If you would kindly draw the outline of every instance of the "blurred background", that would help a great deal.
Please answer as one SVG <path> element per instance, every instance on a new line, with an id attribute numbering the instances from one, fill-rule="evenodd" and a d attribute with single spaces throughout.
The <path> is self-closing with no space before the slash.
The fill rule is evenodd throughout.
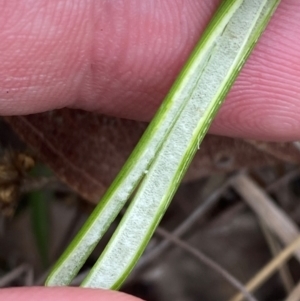
<path id="1" fill-rule="evenodd" d="M 149 301 L 175 300 L 180 301 L 252 300 L 271 301 L 300 301 L 300 245 L 299 236 L 300 210 L 299 202 L 300 192 L 300 149 L 298 143 L 270 144 L 251 141 L 220 140 L 212 136 L 199 152 L 185 180 L 181 185 L 159 227 L 136 267 L 121 290 Z M 96 126 L 84 124 L 84 131 L 95 127 L 95 132 L 88 130 L 89 137 L 81 143 L 85 145 L 80 151 L 86 163 L 77 162 L 77 154 L 66 148 L 60 151 L 78 165 L 87 164 L 79 170 L 90 172 L 93 176 L 93 154 L 88 152 L 87 148 L 98 150 L 93 144 L 101 145 L 106 154 L 103 158 L 102 175 L 107 175 L 111 169 L 115 169 L 107 180 L 98 185 L 81 188 L 76 183 L 82 179 L 64 163 L 49 153 L 49 140 L 56 147 L 51 137 L 64 137 L 61 129 L 67 129 L 68 145 L 74 146 L 72 135 L 81 135 L 70 124 L 69 112 L 58 112 L 54 120 L 65 126 L 42 129 L 44 142 L 36 142 L 22 120 L 17 117 L 0 120 L 0 287 L 42 285 L 51 267 L 80 228 L 94 208 L 100 187 L 103 191 L 121 166 L 110 167 L 110 161 L 124 161 L 146 125 L 136 126 L 130 122 L 118 124 L 111 118 L 103 120 L 97 125 L 110 135 L 104 138 Z M 121 218 L 121 213 L 75 279 L 71 285 L 78 286 L 95 262 Z M 45 120 L 49 115 L 35 116 L 26 118 L 27 125 L 38 127 L 37 120 Z M 238 293 L 249 289 L 252 295 L 239 298 Z M 107 128 L 118 128 L 119 136 L 113 135 Z M 124 158 L 113 150 L 112 145 L 122 145 L 117 148 Z M 79 112 L 80 120 L 91 117 Z M 95 137 L 100 138 L 97 143 L 89 141 Z M 108 160 L 107 153 L 111 155 Z"/>

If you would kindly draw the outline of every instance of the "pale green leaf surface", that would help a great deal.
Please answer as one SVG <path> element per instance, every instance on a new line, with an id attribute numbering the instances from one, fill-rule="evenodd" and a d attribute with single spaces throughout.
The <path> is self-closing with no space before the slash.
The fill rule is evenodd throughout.
<path id="1" fill-rule="evenodd" d="M 165 211 L 199 145 L 203 138 L 211 122 L 247 57 L 280 1 L 276 0 L 228 0 L 223 2 L 194 51 L 138 145 L 105 195 L 87 222 L 55 266 L 47 281 L 47 285 L 66 285 L 70 283 L 111 223 L 137 187 L 135 196 L 120 224 L 103 253 L 81 286 L 87 287 L 118 288 L 126 278 L 141 254 Z"/>

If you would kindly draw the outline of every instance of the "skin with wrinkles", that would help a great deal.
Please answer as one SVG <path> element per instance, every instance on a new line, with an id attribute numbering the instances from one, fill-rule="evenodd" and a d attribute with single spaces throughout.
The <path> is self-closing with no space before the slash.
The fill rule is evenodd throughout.
<path id="1" fill-rule="evenodd" d="M 214 11 L 219 1 L 178 0 L 174 1 L 158 1 L 120 0 L 116 1 L 68 0 L 34 1 L 2 0 L 0 18 L 1 37 L 0 66 L 0 111 L 2 115 L 25 114 L 68 106 L 86 109 L 133 119 L 150 120 Z M 273 140 L 292 140 L 300 138 L 300 107 L 298 103 L 300 72 L 300 45 L 298 20 L 300 16 L 300 8 L 298 0 L 283 0 L 268 28 L 242 72 L 213 126 L 211 132 L 225 135 Z"/>
<path id="2" fill-rule="evenodd" d="M 150 120 L 218 5 L 219 0 L 150 0 L 146 1 L 134 0 L 97 1 L 93 0 L 0 0 L 0 115 L 13 115 L 35 113 L 61 107 L 75 107 L 138 120 Z M 300 16 L 299 0 L 283 0 L 234 86 L 212 127 L 210 132 L 230 136 L 271 140 L 291 140 L 300 139 L 300 108 L 299 104 L 300 60 L 300 29 L 298 25 Z M 45 289 L 7 290 L 0 291 L 0 300 L 84 300 L 134 300 L 133 298 L 104 292 L 73 289 Z"/>

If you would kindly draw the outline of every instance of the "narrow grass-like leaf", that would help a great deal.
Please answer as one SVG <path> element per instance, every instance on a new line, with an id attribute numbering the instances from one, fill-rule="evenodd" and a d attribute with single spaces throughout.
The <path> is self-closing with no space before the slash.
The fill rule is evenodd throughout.
<path id="1" fill-rule="evenodd" d="M 198 67 L 195 71 L 188 68 L 192 60 L 189 61 L 176 82 L 141 139 L 133 152 L 116 178 L 100 202 L 91 215 L 86 223 L 68 247 L 56 264 L 47 280 L 46 285 L 52 286 L 61 285 L 68 285 L 76 275 L 111 223 L 115 218 L 133 192 L 148 168 L 165 138 L 175 122 L 184 104 L 188 99 L 189 95 L 194 87 L 196 78 L 193 82 L 193 73 L 200 72 L 207 57 L 209 56 L 214 38 L 204 35 L 197 48 L 193 56 L 200 58 Z M 222 32 L 228 21 L 228 17 L 220 22 L 216 17 L 211 24 L 212 28 L 216 27 L 218 32 Z M 220 18 L 230 9 L 234 9 L 238 4 L 231 5 L 232 7 L 228 5 L 222 5 L 219 11 Z M 208 39 L 210 43 L 204 43 Z"/>
<path id="2" fill-rule="evenodd" d="M 151 166 L 134 199 L 111 241 L 90 273 L 84 281 L 82 286 L 110 288 L 117 288 L 121 285 L 145 247 L 168 205 L 198 146 L 207 130 L 212 118 L 232 83 L 251 48 L 258 37 L 254 34 L 264 28 L 261 22 L 265 19 L 259 18 L 272 8 L 271 1 L 253 1 L 245 0 L 236 11 L 223 31 L 215 38 L 210 47 L 211 51 L 210 56 L 206 58 L 204 67 L 196 77 L 195 85 L 189 96 L 189 99 L 163 145 L 157 157 Z"/>
<path id="3" fill-rule="evenodd" d="M 164 102 L 134 151 L 112 185 L 83 228 L 55 266 L 47 281 L 47 285 L 64 285 L 69 284 L 117 214 L 139 184 L 135 197 L 111 240 L 89 275 L 81 285 L 89 287 L 118 288 L 122 283 L 143 251 L 152 234 L 165 211 L 189 164 L 221 103 L 228 91 L 247 57 L 278 4 L 280 0 L 224 0 L 219 9 L 166 98 Z"/>

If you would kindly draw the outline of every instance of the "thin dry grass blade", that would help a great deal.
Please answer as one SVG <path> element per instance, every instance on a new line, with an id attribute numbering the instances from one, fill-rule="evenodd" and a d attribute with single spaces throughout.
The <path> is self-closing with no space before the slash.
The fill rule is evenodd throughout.
<path id="1" fill-rule="evenodd" d="M 274 257 L 275 257 L 279 254 L 282 249 L 280 245 L 274 235 L 270 230 L 265 224 L 263 221 L 260 221 L 260 225 L 266 241 L 273 256 Z M 287 292 L 287 294 L 291 293 L 294 287 L 294 282 L 288 266 L 286 265 L 288 264 L 283 264 L 279 269 L 279 274 L 286 292 Z"/>
<path id="2" fill-rule="evenodd" d="M 298 236 L 298 238 L 281 252 L 263 268 L 245 285 L 246 289 L 250 292 L 252 292 L 260 286 L 276 272 L 278 268 L 282 266 L 292 255 L 300 246 L 300 236 Z M 244 296 L 241 294 L 237 294 L 237 295 L 233 297 L 230 301 L 239 301 L 243 300 Z"/>
<path id="3" fill-rule="evenodd" d="M 245 174 L 241 173 L 232 179 L 231 182 L 234 188 L 243 198 L 247 203 L 255 212 L 261 220 L 263 220 L 268 227 L 272 230 L 285 245 L 288 245 L 292 242 L 298 237 L 300 233 L 298 228 L 296 224 L 291 220 L 289 216 L 278 207 L 273 201 L 270 196 Z M 300 260 L 300 250 L 295 250 L 295 255 L 298 260 Z"/>

